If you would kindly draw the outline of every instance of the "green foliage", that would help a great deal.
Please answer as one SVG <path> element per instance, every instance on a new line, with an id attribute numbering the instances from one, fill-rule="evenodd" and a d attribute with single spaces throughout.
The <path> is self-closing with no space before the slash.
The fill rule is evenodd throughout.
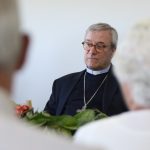
<path id="1" fill-rule="evenodd" d="M 57 132 L 64 135 L 68 135 L 72 136 L 78 129 L 80 127 L 85 124 L 95 120 L 101 119 L 106 117 L 108 116 L 98 110 L 87 109 L 81 112 L 78 112 L 76 115 L 72 116 L 67 115 L 55 116 L 48 114 L 44 112 L 35 112 L 31 111 L 27 112 L 25 116 L 22 118 L 24 119 L 31 123 L 44 128 L 48 128 L 53 129 Z"/>

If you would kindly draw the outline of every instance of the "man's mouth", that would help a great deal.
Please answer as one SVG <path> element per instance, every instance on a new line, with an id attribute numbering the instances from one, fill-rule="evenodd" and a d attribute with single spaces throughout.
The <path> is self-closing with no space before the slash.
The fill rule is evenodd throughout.
<path id="1" fill-rule="evenodd" d="M 87 59 L 96 59 L 97 61 L 97 58 L 91 57 Z"/>

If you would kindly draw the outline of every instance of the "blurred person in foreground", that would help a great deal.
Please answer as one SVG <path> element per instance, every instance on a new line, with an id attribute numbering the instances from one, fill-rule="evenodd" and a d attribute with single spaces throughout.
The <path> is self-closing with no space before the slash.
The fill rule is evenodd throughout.
<path id="1" fill-rule="evenodd" d="M 28 44 L 29 41 L 28 36 L 20 34 L 18 15 L 17 8 L 17 0 L 0 0 L 0 149 L 3 150 L 11 150 L 9 149 L 16 150 L 46 150 L 46 149 L 50 150 L 54 149 L 55 150 L 85 150 L 85 148 L 77 146 L 77 145 L 72 143 L 72 141 L 64 137 L 59 136 L 53 133 L 47 133 L 33 127 L 32 128 L 20 120 L 15 116 L 15 107 L 10 97 L 14 73 L 21 68 L 25 60 Z"/>
<path id="2" fill-rule="evenodd" d="M 150 137 L 150 41 L 150 18 L 149 20 L 143 21 L 135 24 L 129 33 L 126 40 L 122 44 L 120 47 L 120 51 L 116 55 L 116 74 L 120 81 L 125 98 L 126 103 L 128 107 L 131 111 L 112 117 L 91 123 L 84 126 L 79 129 L 74 138 L 76 142 L 93 147 L 97 147 L 102 146 L 109 150 L 150 150 L 150 141 L 149 143 Z"/>
<path id="3" fill-rule="evenodd" d="M 60 115 L 65 114 L 70 115 L 74 115 L 78 112 L 82 111 L 88 108 L 91 109 L 98 109 L 109 116 L 121 113 L 127 110 L 123 100 L 122 94 L 115 76 L 114 77 L 113 69 L 111 61 L 114 54 L 116 50 L 118 38 L 118 33 L 113 27 L 106 23 L 96 23 L 88 27 L 85 34 L 84 40 L 82 43 L 84 51 L 84 60 L 86 65 L 86 69 L 82 71 L 66 75 L 55 80 L 53 84 L 52 93 L 49 100 L 46 105 L 44 110 L 49 113 L 53 115 Z"/>

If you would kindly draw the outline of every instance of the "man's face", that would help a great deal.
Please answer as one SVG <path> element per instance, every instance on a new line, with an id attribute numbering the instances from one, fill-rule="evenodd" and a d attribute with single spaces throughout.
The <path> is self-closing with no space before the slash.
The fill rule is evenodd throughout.
<path id="1" fill-rule="evenodd" d="M 90 31 L 86 34 L 85 39 L 84 43 L 85 42 L 86 43 L 84 49 L 84 57 L 85 63 L 89 69 L 98 70 L 106 68 L 111 62 L 112 57 L 115 50 L 111 45 L 112 43 L 112 36 L 110 31 Z M 104 48 L 98 50 L 99 45 L 102 45 L 102 48 L 104 45 Z M 90 46 L 95 44 L 97 45 L 97 49 L 96 46 Z M 87 44 L 87 48 L 86 46 Z"/>

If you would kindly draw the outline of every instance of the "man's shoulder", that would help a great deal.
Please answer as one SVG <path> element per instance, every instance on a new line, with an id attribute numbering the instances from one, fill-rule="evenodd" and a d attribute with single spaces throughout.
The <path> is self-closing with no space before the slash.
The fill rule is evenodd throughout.
<path id="1" fill-rule="evenodd" d="M 79 139 L 84 140 L 86 140 L 86 137 L 83 137 L 86 135 L 88 137 L 90 136 L 95 137 L 93 136 L 97 137 L 101 137 L 102 135 L 101 136 L 102 132 L 104 135 L 103 135 L 104 137 L 106 133 L 108 134 L 109 132 L 107 131 L 111 131 L 114 127 L 115 130 L 116 124 L 117 126 L 116 121 L 120 120 L 121 115 L 117 115 L 115 116 L 114 116 L 106 118 L 99 120 L 94 121 L 87 124 L 79 128 L 74 137 L 76 141 L 77 140 L 78 141 Z M 114 126 L 110 126 L 110 124 L 112 125 Z M 99 139 L 101 138 L 96 138 Z"/>
<path id="2" fill-rule="evenodd" d="M 114 66 L 112 65 L 108 73 L 110 75 L 108 77 L 111 82 L 113 82 L 118 85 L 119 83 L 117 78 L 114 72 Z"/>
<path id="3" fill-rule="evenodd" d="M 68 74 L 67 74 L 61 77 L 56 79 L 56 81 L 67 80 L 68 80 L 80 77 L 84 72 L 86 70 L 83 70 L 79 72 L 75 72 Z"/>

